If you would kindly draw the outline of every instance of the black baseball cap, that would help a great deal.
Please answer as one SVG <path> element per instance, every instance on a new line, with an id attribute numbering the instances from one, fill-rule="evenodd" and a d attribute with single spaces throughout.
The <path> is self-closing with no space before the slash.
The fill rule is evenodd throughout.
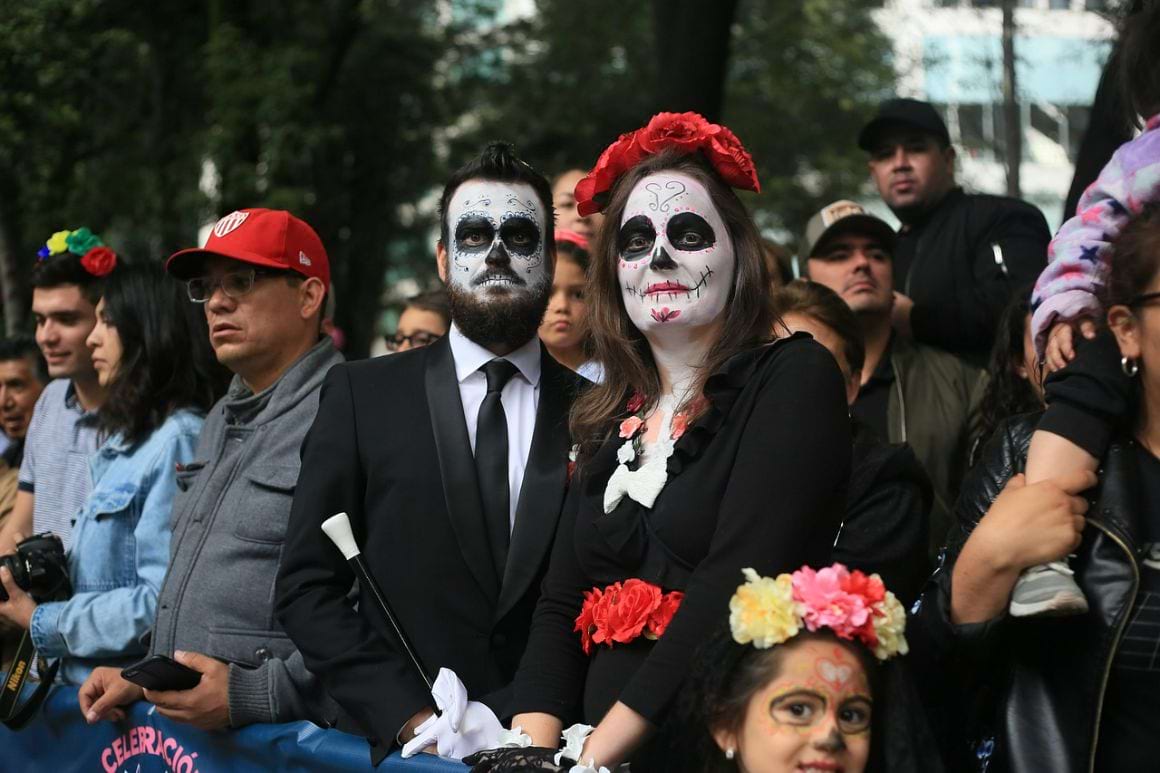
<path id="1" fill-rule="evenodd" d="M 880 131 L 885 127 L 891 125 L 901 125 L 913 128 L 934 136 L 944 148 L 950 145 L 949 133 L 942 118 L 931 104 L 923 101 L 907 98 L 895 98 L 880 103 L 876 115 L 861 130 L 858 137 L 858 146 L 868 152 L 872 150 Z"/>

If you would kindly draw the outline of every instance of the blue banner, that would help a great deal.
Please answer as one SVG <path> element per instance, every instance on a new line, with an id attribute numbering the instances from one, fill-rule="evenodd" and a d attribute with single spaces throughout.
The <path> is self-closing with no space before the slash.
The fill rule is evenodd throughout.
<path id="1" fill-rule="evenodd" d="M 128 708 L 124 721 L 87 725 L 79 710 L 76 687 L 58 687 L 51 693 L 37 717 L 18 733 L 0 725 L 0 772 L 17 773 L 28 771 L 102 773 L 212 773 L 219 770 L 234 773 L 267 773 L 272 770 L 320 773 L 375 770 L 370 764 L 369 749 L 365 739 L 335 730 L 324 730 L 308 722 L 273 725 L 254 725 L 236 731 L 206 732 L 167 719 L 154 711 L 152 705 L 141 701 Z M 396 752 L 376 769 L 390 773 L 464 773 L 468 768 L 423 753 L 405 761 Z"/>

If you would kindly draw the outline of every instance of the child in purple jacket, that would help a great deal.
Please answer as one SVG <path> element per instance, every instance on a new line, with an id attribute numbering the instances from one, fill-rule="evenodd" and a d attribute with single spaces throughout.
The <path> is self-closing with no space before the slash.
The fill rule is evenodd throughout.
<path id="1" fill-rule="evenodd" d="M 1032 332 L 1041 361 L 1052 374 L 1044 385 L 1049 407 L 1032 438 L 1026 466 L 1026 484 L 1048 480 L 1075 469 L 1097 470 L 1116 423 L 1129 412 L 1138 362 L 1121 356 L 1110 332 L 1098 332 L 1097 322 L 1105 311 L 1101 299 L 1120 229 L 1147 204 L 1160 199 L 1160 60 L 1151 49 L 1160 35 L 1160 2 L 1152 2 L 1123 25 L 1120 41 L 1120 77 L 1131 112 L 1148 117 L 1143 133 L 1120 147 L 1079 201 L 1076 214 L 1062 226 L 1048 248 L 1049 263 L 1037 283 L 1033 294 Z M 1087 611 L 1087 603 L 1065 560 L 1026 569 L 1014 589 L 1009 612 L 1014 616 L 1078 614 Z M 1140 298 L 1141 305 L 1160 299 Z"/>

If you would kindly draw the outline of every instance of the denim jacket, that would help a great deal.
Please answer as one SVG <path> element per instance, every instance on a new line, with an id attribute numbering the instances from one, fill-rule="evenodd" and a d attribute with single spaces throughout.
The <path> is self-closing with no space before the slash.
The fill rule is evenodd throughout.
<path id="1" fill-rule="evenodd" d="M 39 604 L 31 619 L 31 636 L 41 656 L 62 658 L 60 677 L 66 683 L 80 684 L 97 665 L 124 665 L 135 661 L 147 652 L 140 639 L 153 626 L 158 592 L 168 566 L 172 501 L 177 490 L 175 465 L 192 461 L 203 418 L 184 409 L 173 414 L 145 440 L 130 448 L 118 434 L 107 439 L 90 459 L 92 490 L 77 515 L 68 562 L 74 595 L 66 601 Z"/>

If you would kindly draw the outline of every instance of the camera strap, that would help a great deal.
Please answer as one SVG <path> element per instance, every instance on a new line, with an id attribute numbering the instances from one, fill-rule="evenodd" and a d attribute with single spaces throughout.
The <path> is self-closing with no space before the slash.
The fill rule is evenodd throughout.
<path id="1" fill-rule="evenodd" d="M 39 673 L 40 681 L 32 695 L 21 705 L 20 698 L 36 661 L 36 650 L 30 631 L 24 630 L 11 667 L 4 677 L 3 688 L 0 692 L 0 721 L 10 729 L 19 730 L 36 714 L 52 686 L 59 666 L 59 659 L 48 664 L 41 658 Z"/>

